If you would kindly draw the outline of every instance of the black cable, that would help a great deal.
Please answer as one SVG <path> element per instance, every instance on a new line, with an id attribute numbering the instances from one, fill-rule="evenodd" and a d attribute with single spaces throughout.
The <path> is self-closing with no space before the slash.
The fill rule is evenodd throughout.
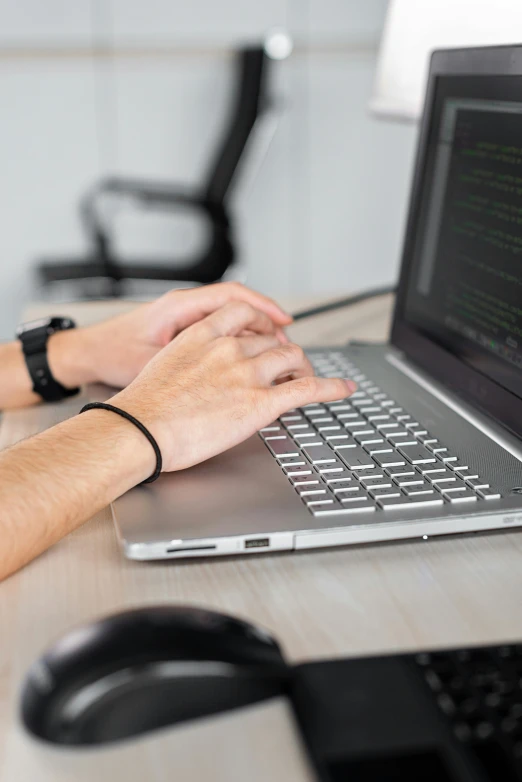
<path id="1" fill-rule="evenodd" d="M 390 294 L 395 293 L 396 289 L 396 285 L 386 285 L 364 291 L 357 294 L 330 302 L 308 309 L 299 311 L 293 314 L 294 321 L 305 319 L 317 315 L 343 308 L 353 306 L 364 301 L 374 298 Z"/>
<path id="2" fill-rule="evenodd" d="M 150 432 L 140 421 L 130 414 L 118 407 L 106 403 L 96 402 L 86 404 L 80 411 L 80 414 L 92 409 L 101 409 L 110 411 L 119 415 L 133 424 L 140 430 L 150 443 L 154 451 L 156 459 L 156 468 L 152 475 L 141 483 L 144 484 L 150 483 L 156 480 L 160 475 L 162 468 L 162 457 L 161 452 L 156 440 Z"/>

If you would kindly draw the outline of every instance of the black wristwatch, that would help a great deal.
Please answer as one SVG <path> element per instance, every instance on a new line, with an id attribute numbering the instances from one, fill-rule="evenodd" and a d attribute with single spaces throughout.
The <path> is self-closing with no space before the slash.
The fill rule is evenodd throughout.
<path id="1" fill-rule="evenodd" d="M 57 332 L 74 328 L 76 324 L 70 318 L 54 317 L 49 317 L 25 323 L 19 326 L 16 332 L 16 336 L 21 342 L 26 363 L 33 385 L 33 391 L 38 394 L 47 402 L 55 402 L 79 393 L 79 388 L 69 389 L 65 387 L 54 378 L 49 367 L 47 356 L 47 343 L 50 336 Z"/>

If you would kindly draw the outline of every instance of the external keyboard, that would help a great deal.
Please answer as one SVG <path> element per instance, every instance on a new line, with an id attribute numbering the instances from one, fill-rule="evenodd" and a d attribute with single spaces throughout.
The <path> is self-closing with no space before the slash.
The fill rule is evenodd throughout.
<path id="1" fill-rule="evenodd" d="M 502 496 L 468 464 L 431 434 L 411 415 L 368 378 L 340 351 L 313 354 L 311 360 L 317 375 L 324 377 L 342 377 L 352 379 L 358 384 L 358 390 L 348 399 L 325 404 L 314 404 L 290 411 L 258 433 L 309 510 L 314 515 L 342 514 L 410 509 L 498 500 Z"/>
<path id="2" fill-rule="evenodd" d="M 435 698 L 439 708 L 449 721 L 454 737 L 472 750 L 487 773 L 487 779 L 503 782 L 522 780 L 522 645 L 507 645 L 498 647 L 418 654 L 415 660 L 425 681 Z"/>

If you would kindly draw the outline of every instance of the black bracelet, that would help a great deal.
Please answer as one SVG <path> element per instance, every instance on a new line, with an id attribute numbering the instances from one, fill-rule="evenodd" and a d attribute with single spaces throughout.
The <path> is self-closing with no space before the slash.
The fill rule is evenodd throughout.
<path id="1" fill-rule="evenodd" d="M 141 482 L 143 484 L 153 483 L 160 475 L 162 468 L 162 457 L 160 449 L 155 439 L 148 429 L 137 419 L 133 416 L 125 411 L 115 406 L 106 403 L 96 402 L 86 404 L 80 411 L 80 414 L 92 409 L 102 409 L 114 412 L 132 423 L 143 433 L 150 443 L 154 451 L 156 458 L 156 467 L 154 473 L 147 479 Z"/>

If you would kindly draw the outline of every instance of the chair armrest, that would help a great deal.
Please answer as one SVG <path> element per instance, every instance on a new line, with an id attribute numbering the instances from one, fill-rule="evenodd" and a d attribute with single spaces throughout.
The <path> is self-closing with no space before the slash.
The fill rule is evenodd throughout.
<path id="1" fill-rule="evenodd" d="M 97 254 L 107 266 L 114 266 L 114 261 L 111 257 L 109 233 L 99 208 L 100 199 L 107 195 L 127 197 L 146 208 L 156 207 L 160 209 L 174 209 L 179 206 L 188 205 L 200 210 L 211 223 L 213 233 L 227 233 L 229 228 L 228 214 L 223 204 L 214 203 L 194 191 L 166 184 L 128 178 L 108 177 L 96 183 L 83 197 L 80 204 L 80 214 L 84 229 Z"/>

